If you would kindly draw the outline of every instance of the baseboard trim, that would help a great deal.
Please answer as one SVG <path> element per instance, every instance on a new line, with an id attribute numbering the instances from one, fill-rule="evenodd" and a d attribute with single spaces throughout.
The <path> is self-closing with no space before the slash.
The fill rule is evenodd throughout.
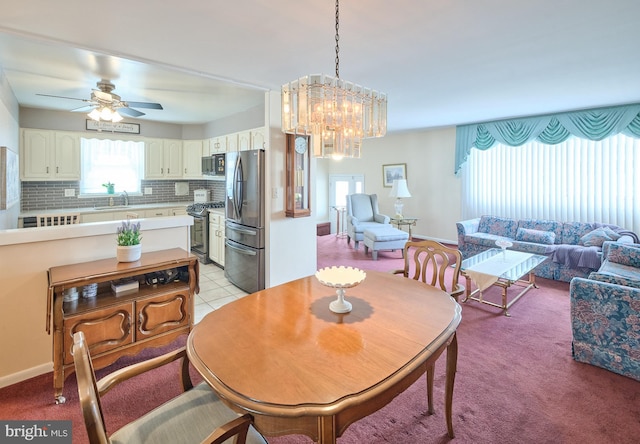
<path id="1" fill-rule="evenodd" d="M 34 367 L 15 373 L 1 377 L 0 378 L 0 389 L 26 380 L 44 374 L 49 373 L 53 371 L 53 363 L 49 362 L 51 363 L 44 364 Z"/>

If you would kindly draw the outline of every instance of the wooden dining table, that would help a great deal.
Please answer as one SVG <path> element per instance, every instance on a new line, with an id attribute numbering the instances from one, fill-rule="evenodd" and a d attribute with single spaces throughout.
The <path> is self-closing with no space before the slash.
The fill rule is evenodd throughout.
<path id="1" fill-rule="evenodd" d="M 448 435 L 453 438 L 452 401 L 457 359 L 456 329 L 461 321 L 461 307 L 447 293 L 418 281 L 382 272 L 366 271 L 366 278 L 357 286 L 346 290 L 345 299 L 353 305 L 350 313 L 338 314 L 329 310 L 329 304 L 336 299 L 335 290 L 320 283 L 315 276 L 306 277 L 248 295 L 206 315 L 194 328 L 188 337 L 187 352 L 191 363 L 225 403 L 235 410 L 252 414 L 256 428 L 266 436 L 303 434 L 322 444 L 334 443 L 352 423 L 382 408 L 411 385 L 432 366 L 443 351 L 447 349 L 446 370 L 445 409 Z"/>

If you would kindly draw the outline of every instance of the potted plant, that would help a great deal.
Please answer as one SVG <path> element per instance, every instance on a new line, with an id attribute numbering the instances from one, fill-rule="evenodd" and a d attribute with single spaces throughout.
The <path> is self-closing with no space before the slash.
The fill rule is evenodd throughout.
<path id="1" fill-rule="evenodd" d="M 107 194 L 114 194 L 115 192 L 115 184 L 110 182 L 108 182 L 101 185 L 107 189 Z"/>
<path id="2" fill-rule="evenodd" d="M 128 220 L 122 222 L 122 225 L 117 230 L 117 258 L 118 262 L 133 262 L 139 260 L 141 256 L 141 239 L 140 222 L 132 223 Z"/>

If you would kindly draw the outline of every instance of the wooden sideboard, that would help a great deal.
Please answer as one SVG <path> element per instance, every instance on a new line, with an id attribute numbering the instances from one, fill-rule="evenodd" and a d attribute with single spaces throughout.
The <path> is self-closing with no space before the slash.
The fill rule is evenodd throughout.
<path id="1" fill-rule="evenodd" d="M 167 345 L 181 335 L 189 333 L 193 326 L 193 295 L 199 292 L 199 271 L 197 258 L 183 249 L 174 249 L 143 253 L 139 261 L 128 263 L 117 262 L 116 258 L 53 267 L 48 270 L 49 285 L 47 311 L 47 333 L 53 332 L 54 396 L 57 403 L 64 403 L 63 389 L 65 378 L 75 370 L 72 353 L 73 335 L 76 331 L 83 331 L 90 346 L 94 368 L 103 368 L 125 355 L 134 355 L 146 348 Z M 178 269 L 180 279 L 169 283 L 146 284 L 145 275 Z M 111 282 L 122 279 L 133 279 L 139 281 L 139 290 L 116 296 L 111 287 Z M 82 288 L 91 284 L 98 284 L 97 297 L 82 298 Z M 64 290 L 77 287 L 80 297 L 77 301 L 64 302 Z"/>

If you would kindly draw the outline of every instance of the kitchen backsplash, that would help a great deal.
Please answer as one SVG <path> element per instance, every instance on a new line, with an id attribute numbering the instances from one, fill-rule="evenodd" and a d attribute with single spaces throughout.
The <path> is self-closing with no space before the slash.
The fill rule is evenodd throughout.
<path id="1" fill-rule="evenodd" d="M 109 195 L 105 192 L 103 196 L 92 198 L 79 198 L 79 181 L 44 181 L 40 182 L 24 181 L 21 184 L 21 211 L 48 210 L 74 208 L 83 208 L 108 205 L 110 197 L 114 198 L 115 204 L 123 204 L 123 199 L 119 193 Z M 223 201 L 225 197 L 224 181 L 198 180 L 182 180 L 178 182 L 189 182 L 189 195 L 176 196 L 174 181 L 166 180 L 143 180 L 141 189 L 152 188 L 152 195 L 129 195 L 129 205 L 178 202 L 193 202 L 193 191 L 197 189 L 209 189 L 211 193 L 211 201 Z M 75 189 L 75 197 L 65 197 L 65 189 Z"/>

